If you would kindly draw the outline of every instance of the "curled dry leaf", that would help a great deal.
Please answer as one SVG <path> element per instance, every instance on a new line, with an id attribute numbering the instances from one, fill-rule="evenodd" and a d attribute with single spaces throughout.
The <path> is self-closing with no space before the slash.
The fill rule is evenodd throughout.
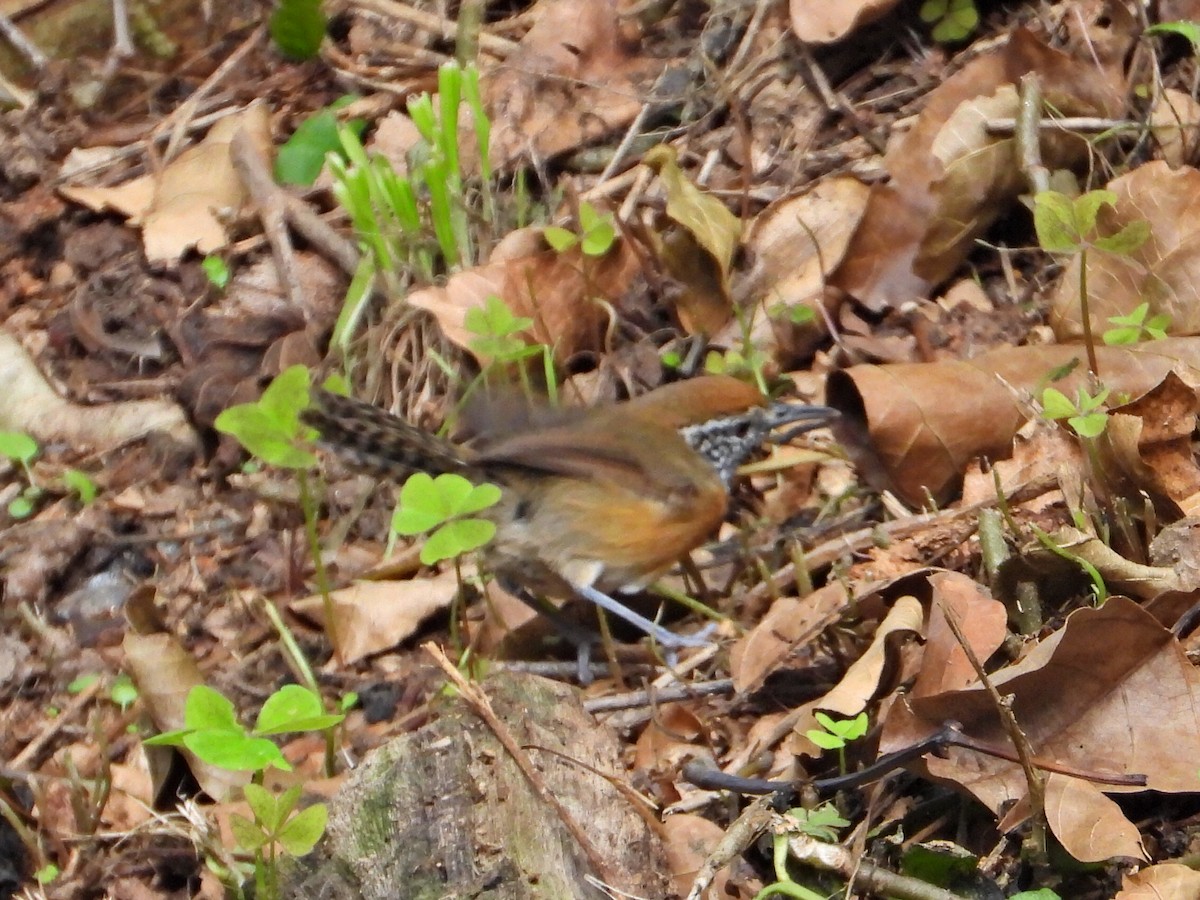
<path id="1" fill-rule="evenodd" d="M 790 656 L 816 638 L 828 627 L 840 619 L 851 600 L 844 584 L 839 581 L 828 584 L 804 598 L 783 597 L 775 601 L 765 616 L 750 632 L 736 642 L 731 649 L 730 666 L 736 692 L 740 694 L 754 691 L 761 687 L 767 677 L 786 665 Z"/>
<path id="2" fill-rule="evenodd" d="M 210 253 L 225 247 L 229 238 L 226 226 L 230 210 L 238 211 L 248 196 L 231 162 L 230 145 L 235 134 L 244 127 L 264 156 L 269 156 L 271 147 L 269 111 L 264 103 L 255 103 L 242 112 L 217 121 L 202 142 L 181 154 L 159 173 L 146 175 L 114 188 L 68 186 L 61 189 L 63 195 L 94 210 L 115 209 L 128 217 L 130 224 L 142 227 L 146 256 L 150 262 L 177 262 L 193 246 L 201 253 Z"/>
<path id="3" fill-rule="evenodd" d="M 667 145 L 659 145 L 645 155 L 643 162 L 655 171 L 666 195 L 666 215 L 679 227 L 665 235 L 659 252 L 667 268 L 683 285 L 683 292 L 675 301 L 682 326 L 690 333 L 713 334 L 727 322 L 732 314 L 729 279 L 734 256 L 741 236 L 741 221 L 716 197 L 691 182 L 679 167 L 675 150 Z"/>
<path id="4" fill-rule="evenodd" d="M 1121 891 L 1115 896 L 1113 900 L 1164 900 L 1164 898 L 1179 898 L 1200 896 L 1200 872 L 1184 864 L 1167 863 L 1148 867 L 1136 872 L 1123 875 Z"/>
<path id="5" fill-rule="evenodd" d="M 1172 88 L 1167 88 L 1157 93 L 1150 115 L 1151 130 L 1166 164 L 1174 169 L 1183 166 L 1194 157 L 1200 141 L 1200 104 L 1188 94 Z"/>
<path id="6" fill-rule="evenodd" d="M 688 896 L 696 877 L 711 853 L 720 843 L 725 834 L 721 826 L 701 816 L 683 813 L 667 816 L 662 825 L 669 873 L 674 894 L 680 897 Z M 707 896 L 727 897 L 728 868 L 722 868 L 715 876 L 712 890 L 716 892 Z"/>
<path id="7" fill-rule="evenodd" d="M 185 728 L 184 714 L 188 695 L 192 688 L 204 683 L 196 661 L 169 633 L 143 634 L 130 629 L 123 641 L 125 666 L 137 686 L 143 703 L 160 733 Z M 217 802 L 225 800 L 250 780 L 250 772 L 240 772 L 213 766 L 202 761 L 185 748 L 178 748 L 202 790 Z"/>
<path id="8" fill-rule="evenodd" d="M 1146 773 L 1149 790 L 1170 793 L 1195 791 L 1195 759 L 1200 758 L 1200 674 L 1186 657 L 1174 635 L 1145 610 L 1127 598 L 1113 596 L 1100 609 L 1081 609 L 1069 615 L 1063 628 L 1046 638 L 1020 661 L 990 675 L 1001 695 L 1013 695 L 1013 714 L 1039 757 L 1083 771 L 1108 774 Z M 904 698 L 890 708 L 881 739 L 880 755 L 897 751 L 933 734 L 948 721 L 958 721 L 972 738 L 1011 751 L 1011 744 L 999 721 L 992 699 L 980 686 L 915 698 Z M 995 812 L 1026 794 L 1025 776 L 1017 763 L 955 748 L 946 759 L 928 755 L 916 766 L 932 779 L 960 786 Z M 1105 793 L 1141 790 L 1135 787 L 1103 785 Z"/>
<path id="9" fill-rule="evenodd" d="M 1051 536 L 1054 544 L 1095 567 L 1108 586 L 1143 600 L 1150 600 L 1169 592 L 1191 592 L 1200 590 L 1200 582 L 1182 577 L 1171 567 L 1147 566 L 1134 562 L 1123 557 L 1098 538 L 1072 527 L 1062 527 Z"/>
<path id="10" fill-rule="evenodd" d="M 968 576 L 952 571 L 930 573 L 927 579 L 932 590 L 932 601 L 928 621 L 926 641 L 919 674 L 910 694 L 916 698 L 964 688 L 977 681 L 977 675 L 963 648 L 946 622 L 947 616 L 952 616 L 978 660 L 985 661 L 1002 645 L 1007 633 L 1007 612 L 1003 604 L 989 596 L 984 588 Z"/>
<path id="11" fill-rule="evenodd" d="M 1096 224 L 1100 235 L 1112 235 L 1133 222 L 1144 221 L 1150 224 L 1150 238 L 1127 256 L 1093 250 L 1087 255 L 1087 285 L 1092 328 L 1097 335 L 1110 327 L 1109 318 L 1128 315 L 1143 303 L 1149 303 L 1149 315 L 1164 314 L 1170 318 L 1169 333 L 1177 335 L 1200 334 L 1200 171 L 1189 167 L 1172 169 L 1164 162 L 1155 160 L 1111 181 L 1106 188 L 1117 196 L 1115 206 L 1102 206 Z M 1079 299 L 1080 260 L 1077 254 L 1066 268 L 1051 299 L 1050 323 L 1060 341 L 1077 340 L 1083 331 Z"/>
<path id="12" fill-rule="evenodd" d="M 435 613 L 449 608 L 458 590 L 458 582 L 452 570 L 434 576 L 402 581 L 372 581 L 360 582 L 331 592 L 337 624 L 337 632 L 343 659 L 348 664 L 393 647 L 416 632 L 423 621 Z M 293 601 L 289 607 L 292 612 L 324 624 L 324 601 L 319 594 Z"/>
<path id="13" fill-rule="evenodd" d="M 496 167 L 507 168 L 526 156 L 540 161 L 597 141 L 630 124 L 639 111 L 644 91 L 638 85 L 658 72 L 662 62 L 639 54 L 640 47 L 623 36 L 615 0 L 591 0 L 585 3 L 540 1 L 527 14 L 535 22 L 521 41 L 519 50 L 486 77 L 483 94 L 492 127 L 489 156 Z"/>
<path id="14" fill-rule="evenodd" d="M 1195 390 L 1172 372 L 1165 379 L 1143 396 L 1113 412 L 1103 436 L 1098 443 L 1106 481 L 1126 497 L 1144 493 L 1164 509 L 1165 519 L 1200 511 L 1200 468 L 1193 454 L 1191 437 L 1196 428 L 1198 399 Z"/>
<path id="15" fill-rule="evenodd" d="M 1015 86 L 1024 74 L 1037 73 L 1048 106 L 1064 116 L 1115 116 L 1123 109 L 1122 94 L 1104 72 L 1098 78 L 1094 61 L 1051 49 L 1024 29 L 1017 29 L 1007 43 L 973 61 L 932 92 L 914 127 L 890 147 L 884 161 L 892 183 L 873 186 L 865 215 L 832 282 L 876 312 L 927 295 L 931 286 L 945 280 L 962 262 L 980 234 L 1008 210 L 1025 186 L 1012 136 L 990 134 L 984 126 L 988 118 L 1016 115 L 1018 100 Z M 1088 158 L 1089 144 L 1082 136 L 1056 131 L 1041 136 L 1043 162 L 1050 168 L 1067 168 Z"/>
<path id="16" fill-rule="evenodd" d="M 869 701 L 879 693 L 882 681 L 894 658 L 896 636 L 922 636 L 924 612 L 920 602 L 916 597 L 905 595 L 897 599 L 877 628 L 871 643 L 861 656 L 848 668 L 840 682 L 821 698 L 805 704 L 798 710 L 799 717 L 793 731 L 790 748 L 794 754 L 811 756 L 823 753 L 806 735 L 807 731 L 819 727 L 814 713 L 818 710 L 833 714 L 837 719 L 852 718 L 862 712 Z"/>
<path id="17" fill-rule="evenodd" d="M 856 366 L 831 374 L 828 383 L 828 402 L 842 413 L 839 435 L 865 478 L 892 489 L 909 503 L 922 504 L 929 493 L 937 503 L 951 498 L 963 470 L 974 457 L 1002 458 L 1008 455 L 1014 434 L 1032 411 L 1026 397 L 1045 382 L 1050 373 L 1084 357 L 1083 347 L 1067 345 L 1004 348 L 967 360 L 876 366 Z M 1097 357 L 1105 383 L 1115 393 L 1139 397 L 1173 369 L 1187 382 L 1200 384 L 1200 339 L 1170 338 L 1126 347 L 1097 347 Z M 1054 385 L 1069 397 L 1085 383 L 1086 373 L 1078 364 L 1072 373 Z"/>
<path id="18" fill-rule="evenodd" d="M 790 11 L 792 29 L 800 40 L 807 43 L 830 43 L 838 40 L 860 27 L 879 19 L 897 5 L 898 0 L 856 0 L 834 3 L 805 0 L 790 0 Z"/>
<path id="19" fill-rule="evenodd" d="M 5 387 L 0 393 L 0 429 L 23 431 L 42 443 L 60 441 L 76 449 L 109 450 L 134 440 L 156 433 L 165 435 L 183 447 L 191 449 L 198 446 L 198 439 L 181 408 L 176 403 L 160 400 L 127 401 L 87 406 L 71 402 L 59 396 L 46 381 L 32 359 L 16 339 L 0 330 L 0 383 Z"/>
<path id="20" fill-rule="evenodd" d="M 840 264 L 850 239 L 865 210 L 869 188 L 855 178 L 841 177 L 821 181 L 812 190 L 775 201 L 754 219 L 743 242 L 751 263 L 746 273 L 734 277 L 733 296 L 736 307 L 753 310 L 750 341 L 784 363 L 805 352 L 825 333 L 823 318 L 818 314 L 809 323 L 793 325 L 788 313 L 802 307 L 817 313 L 824 296 L 828 275 Z M 734 322 L 715 338 L 718 344 L 733 346 L 743 338 L 740 332 L 733 334 Z"/>
<path id="21" fill-rule="evenodd" d="M 505 302 L 514 315 L 534 319 L 526 338 L 552 347 L 559 364 L 564 364 L 578 353 L 600 350 L 609 313 L 604 303 L 617 304 L 629 288 L 638 269 L 637 257 L 624 241 L 618 241 L 606 256 L 598 258 L 585 257 L 577 246 L 560 253 L 546 248 L 537 229 L 529 228 L 511 232 L 497 246 L 489 263 L 451 276 L 444 286 L 432 286 L 413 291 L 407 298 L 411 304 L 432 314 L 448 339 L 472 353 L 485 364 L 489 359 L 476 348 L 480 337 L 465 328 L 467 310 L 484 307 L 488 298 L 495 295 Z"/>
<path id="22" fill-rule="evenodd" d="M 1066 851 L 1079 862 L 1095 862 L 1122 857 L 1143 860 L 1149 859 L 1136 826 L 1125 816 L 1120 807 L 1089 782 L 1052 772 L 1045 781 L 1045 807 L 1047 823 Z"/>

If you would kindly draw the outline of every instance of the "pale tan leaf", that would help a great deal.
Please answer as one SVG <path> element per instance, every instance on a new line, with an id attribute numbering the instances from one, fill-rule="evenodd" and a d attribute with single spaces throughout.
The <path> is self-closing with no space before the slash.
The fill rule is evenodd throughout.
<path id="1" fill-rule="evenodd" d="M 1115 895 L 1114 900 L 1173 900 L 1200 896 L 1200 872 L 1186 865 L 1175 863 L 1162 863 L 1122 876 L 1122 890 Z"/>
<path id="2" fill-rule="evenodd" d="M 340 648 L 344 661 L 349 663 L 390 648 L 414 634 L 424 620 L 435 613 L 448 608 L 459 588 L 455 572 L 448 570 L 433 576 L 403 581 L 379 581 L 359 582 L 331 592 Z M 325 615 L 324 600 L 319 594 L 293 601 L 289 606 L 293 612 L 323 624 Z"/>
<path id="3" fill-rule="evenodd" d="M 1081 862 L 1096 862 L 1119 857 L 1147 860 L 1147 855 L 1136 826 L 1128 820 L 1118 805 L 1089 782 L 1055 773 L 1047 776 L 1045 787 L 1045 806 L 1047 822 L 1055 836 L 1070 855 Z"/>

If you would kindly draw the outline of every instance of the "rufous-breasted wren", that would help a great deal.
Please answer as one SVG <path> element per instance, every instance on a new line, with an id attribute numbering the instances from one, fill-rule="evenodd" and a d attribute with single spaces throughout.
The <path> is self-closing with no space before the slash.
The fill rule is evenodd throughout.
<path id="1" fill-rule="evenodd" d="M 837 414 L 828 408 L 767 401 L 757 389 L 730 376 L 703 376 L 666 385 L 629 401 L 582 410 L 542 410 L 490 423 L 469 447 L 453 444 L 367 403 L 318 390 L 303 419 L 321 434 L 321 442 L 358 466 L 402 480 L 416 470 L 435 475 L 451 472 L 501 486 L 500 503 L 482 513 L 496 524 L 496 534 L 485 550 L 485 566 L 529 603 L 536 594 L 564 598 L 578 596 L 639 627 L 667 651 L 708 643 L 704 637 L 677 635 L 627 608 L 610 595 L 644 589 L 712 534 L 725 517 L 734 470 L 779 427 L 791 424 L 793 433 L 821 426 Z"/>

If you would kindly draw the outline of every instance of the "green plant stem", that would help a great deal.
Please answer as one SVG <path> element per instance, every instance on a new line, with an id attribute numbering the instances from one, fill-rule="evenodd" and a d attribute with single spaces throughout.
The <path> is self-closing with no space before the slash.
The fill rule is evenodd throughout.
<path id="1" fill-rule="evenodd" d="M 309 550 L 314 564 L 314 572 L 318 589 L 322 596 L 325 619 L 325 629 L 331 643 L 336 660 L 341 665 L 343 660 L 328 576 L 322 557 L 316 519 L 316 508 L 309 485 L 307 474 L 304 470 L 297 470 L 301 504 Z"/>
<path id="2" fill-rule="evenodd" d="M 756 894 L 754 900 L 762 900 L 767 897 L 779 894 L 803 900 L 826 900 L 825 896 L 801 885 L 792 880 L 787 870 L 788 839 L 786 834 L 776 834 L 773 840 L 773 865 L 777 881 L 764 887 L 761 891 Z"/>
<path id="3" fill-rule="evenodd" d="M 273 603 L 264 598 L 263 603 L 264 611 L 276 630 L 286 657 L 289 661 L 293 671 L 304 685 L 318 697 L 322 697 L 315 675 L 306 657 Z M 335 728 L 324 728 L 324 765 L 327 776 L 332 777 L 336 771 L 336 751 Z M 327 606 L 326 615 L 331 613 Z M 333 605 L 330 597 L 329 606 Z"/>
<path id="4" fill-rule="evenodd" d="M 1090 317 L 1090 306 L 1088 292 L 1087 269 L 1088 260 L 1087 249 L 1082 248 L 1079 255 L 1080 267 L 1079 287 L 1080 291 L 1080 306 L 1084 341 L 1088 359 L 1089 368 L 1093 376 L 1098 380 L 1100 376 Z"/>

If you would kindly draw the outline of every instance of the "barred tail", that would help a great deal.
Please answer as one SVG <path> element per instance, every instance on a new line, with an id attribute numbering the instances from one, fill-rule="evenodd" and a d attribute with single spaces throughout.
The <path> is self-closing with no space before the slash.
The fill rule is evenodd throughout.
<path id="1" fill-rule="evenodd" d="M 315 388 L 312 393 L 312 405 L 302 413 L 301 419 L 320 433 L 320 444 L 332 450 L 352 465 L 389 477 L 406 478 L 416 470 L 436 475 L 452 472 L 462 472 L 470 466 L 462 452 L 452 444 L 368 403 Z"/>

